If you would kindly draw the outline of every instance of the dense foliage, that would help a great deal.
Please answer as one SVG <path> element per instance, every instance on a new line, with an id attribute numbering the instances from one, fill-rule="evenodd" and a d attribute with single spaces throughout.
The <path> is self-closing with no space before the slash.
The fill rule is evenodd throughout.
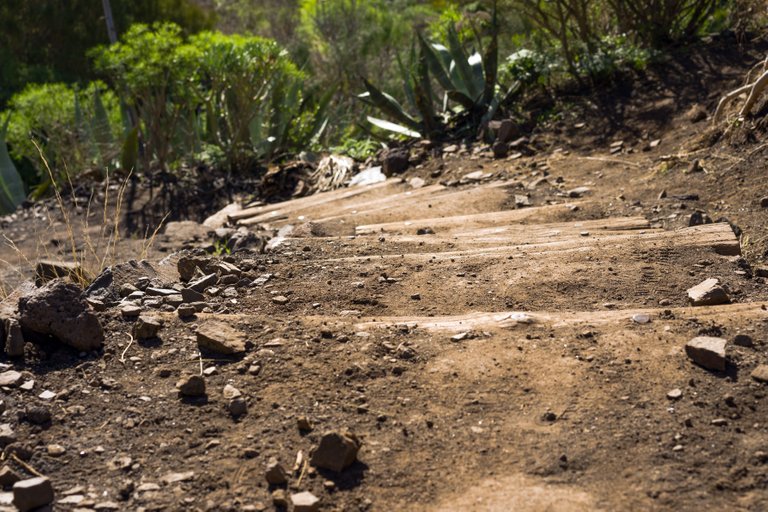
<path id="1" fill-rule="evenodd" d="M 148 173 L 155 169 L 170 171 L 199 163 L 241 172 L 257 168 L 259 163 L 308 149 L 337 148 L 362 158 L 388 137 L 475 137 L 493 117 L 516 115 L 515 99 L 531 92 L 554 94 L 562 83 L 595 84 L 627 68 L 642 68 L 673 45 L 686 44 L 709 30 L 748 29 L 760 11 L 751 0 L 427 0 L 111 0 L 120 41 L 109 46 L 100 2 L 77 0 L 70 2 L 8 0 L 0 4 L 0 107 L 4 107 L 10 153 L 29 190 L 48 181 L 47 160 L 54 176 L 121 169 Z M 223 32 L 211 31 L 215 23 Z"/>

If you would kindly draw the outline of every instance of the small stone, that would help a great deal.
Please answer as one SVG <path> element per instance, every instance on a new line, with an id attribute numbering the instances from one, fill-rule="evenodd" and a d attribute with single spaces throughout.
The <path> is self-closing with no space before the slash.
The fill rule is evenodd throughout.
<path id="1" fill-rule="evenodd" d="M 717 426 L 726 426 L 728 423 L 727 419 L 723 418 L 716 418 L 718 419 L 713 419 L 711 422 L 712 425 Z"/>
<path id="2" fill-rule="evenodd" d="M 188 318 L 193 317 L 197 311 L 194 305 L 188 304 L 183 304 L 177 307 L 177 313 L 180 318 Z"/>
<path id="3" fill-rule="evenodd" d="M 320 500 L 310 492 L 305 491 L 297 494 L 292 494 L 291 499 L 293 506 L 293 512 L 318 512 Z"/>
<path id="4" fill-rule="evenodd" d="M 287 483 L 287 475 L 285 470 L 275 457 L 271 457 L 268 462 L 265 475 L 267 482 L 271 485 L 279 486 Z"/>
<path id="5" fill-rule="evenodd" d="M 338 472 L 351 465 L 356 461 L 357 455 L 361 444 L 357 437 L 350 433 L 344 434 L 337 432 L 327 432 L 322 437 L 319 445 L 312 455 L 310 462 L 313 466 L 320 468 Z"/>
<path id="6" fill-rule="evenodd" d="M 634 323 L 641 324 L 645 324 L 650 323 L 651 319 L 650 315 L 646 314 L 636 314 L 632 316 L 632 320 Z"/>
<path id="7" fill-rule="evenodd" d="M 0 447 L 4 447 L 9 444 L 16 442 L 16 435 L 11 425 L 12 424 L 0 424 Z"/>
<path id="8" fill-rule="evenodd" d="M 753 370 L 750 377 L 756 381 L 764 383 L 768 383 L 768 365 L 762 364 Z"/>
<path id="9" fill-rule="evenodd" d="M 411 294 L 410 298 L 413 300 L 421 300 L 421 295 L 417 293 L 413 294 Z"/>
<path id="10" fill-rule="evenodd" d="M 760 200 L 760 206 L 763 208 L 768 208 L 768 196 L 764 197 L 763 196 Z"/>
<path id="11" fill-rule="evenodd" d="M 751 336 L 743 334 L 739 334 L 734 337 L 732 343 L 737 346 L 752 348 L 754 347 L 754 342 Z"/>
<path id="12" fill-rule="evenodd" d="M 212 320 L 203 324 L 198 328 L 197 335 L 198 347 L 214 352 L 224 354 L 235 354 L 245 352 L 245 335 L 224 322 Z"/>
<path id="13" fill-rule="evenodd" d="M 247 412 L 247 404 L 246 400 L 242 397 L 237 397 L 230 400 L 227 407 L 229 412 L 232 417 L 237 418 L 246 414 Z"/>
<path id="14" fill-rule="evenodd" d="M 725 371 L 726 365 L 726 349 L 727 340 L 716 337 L 701 336 L 692 339 L 686 344 L 685 349 L 687 355 L 693 362 L 707 369 L 718 371 Z"/>
<path id="15" fill-rule="evenodd" d="M 56 279 L 69 277 L 72 281 L 76 282 L 83 281 L 85 277 L 82 267 L 76 263 L 60 261 L 46 260 L 40 260 L 36 266 L 36 272 L 35 283 L 39 286 L 49 281 Z"/>
<path id="16" fill-rule="evenodd" d="M 297 427 L 300 432 L 308 432 L 312 430 L 312 425 L 309 419 L 305 416 L 302 416 L 297 419 Z"/>
<path id="17" fill-rule="evenodd" d="M 553 422 L 557 420 L 557 416 L 556 413 L 550 411 L 546 411 L 542 416 L 542 420 L 545 421 L 549 422 Z"/>
<path id="18" fill-rule="evenodd" d="M 272 492 L 272 497 L 273 505 L 276 507 L 285 509 L 290 505 L 288 500 L 286 491 L 283 489 L 277 489 Z"/>
<path id="19" fill-rule="evenodd" d="M 18 482 L 21 478 L 10 466 L 4 465 L 0 470 L 0 487 L 5 488 L 9 487 Z"/>
<path id="20" fill-rule="evenodd" d="M 44 406 L 32 406 L 27 408 L 24 415 L 27 420 L 31 423 L 38 425 L 44 425 L 50 423 L 52 419 L 52 415 L 51 411 L 48 407 Z"/>
<path id="21" fill-rule="evenodd" d="M 676 400 L 680 399 L 683 395 L 682 389 L 676 388 L 671 390 L 666 395 L 668 399 L 672 400 Z"/>
<path id="22" fill-rule="evenodd" d="M 229 400 L 240 397 L 242 396 L 242 392 L 230 384 L 226 384 L 223 390 L 223 395 L 225 399 Z"/>
<path id="23" fill-rule="evenodd" d="M 164 484 L 169 485 L 175 483 L 188 481 L 194 479 L 194 471 L 188 471 L 186 472 L 175 472 L 169 473 L 163 476 L 161 480 Z"/>
<path id="24" fill-rule="evenodd" d="M 0 387 L 17 387 L 21 382 L 23 378 L 22 373 L 12 370 L 8 370 L 0 374 Z"/>
<path id="25" fill-rule="evenodd" d="M 205 381 L 202 376 L 196 375 L 188 375 L 190 376 L 183 377 L 177 382 L 176 387 L 181 395 L 187 397 L 200 397 L 206 395 L 206 388 Z"/>
<path id="26" fill-rule="evenodd" d="M 13 486 L 13 503 L 20 512 L 27 512 L 51 504 L 54 499 L 54 493 L 52 485 L 49 479 L 44 477 L 38 477 L 16 482 Z"/>
<path id="27" fill-rule="evenodd" d="M 515 202 L 515 206 L 518 208 L 522 208 L 531 206 L 532 204 L 529 197 L 526 195 L 516 194 L 514 197 Z"/>
<path id="28" fill-rule="evenodd" d="M 276 304 L 283 305 L 287 304 L 290 300 L 288 298 L 282 295 L 277 295 L 273 297 L 272 298 L 272 302 Z"/>
<path id="29" fill-rule="evenodd" d="M 689 300 L 693 306 L 700 306 L 726 304 L 731 301 L 727 293 L 716 278 L 710 278 L 687 290 Z"/>
<path id="30" fill-rule="evenodd" d="M 591 193 L 591 188 L 583 186 L 572 189 L 567 192 L 568 197 L 573 198 L 580 198 Z"/>
<path id="31" fill-rule="evenodd" d="M 58 457 L 64 455 L 66 452 L 66 448 L 61 445 L 57 444 L 49 444 L 46 449 L 49 456 L 54 457 Z"/>
<path id="32" fill-rule="evenodd" d="M 148 315 L 141 315 L 133 326 L 133 337 L 139 340 L 151 339 L 155 338 L 165 322 L 161 318 Z"/>

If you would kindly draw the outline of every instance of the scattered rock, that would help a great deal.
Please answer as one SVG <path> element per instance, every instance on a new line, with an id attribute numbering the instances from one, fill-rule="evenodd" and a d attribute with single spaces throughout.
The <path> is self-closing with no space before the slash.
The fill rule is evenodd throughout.
<path id="1" fill-rule="evenodd" d="M 276 304 L 283 305 L 287 304 L 290 300 L 288 298 L 282 295 L 277 295 L 272 297 L 272 302 Z"/>
<path id="2" fill-rule="evenodd" d="M 66 453 L 66 448 L 59 444 L 49 444 L 46 448 L 48 455 L 52 457 L 60 457 Z"/>
<path id="3" fill-rule="evenodd" d="M 760 364 L 756 369 L 752 371 L 751 375 L 752 379 L 756 380 L 756 381 L 764 383 L 768 383 L 768 365 L 764 364 Z"/>
<path id="4" fill-rule="evenodd" d="M 285 470 L 275 457 L 271 457 L 268 462 L 265 475 L 267 482 L 271 485 L 278 486 L 287 484 L 287 475 Z"/>
<path id="5" fill-rule="evenodd" d="M 702 336 L 691 339 L 686 345 L 685 349 L 687 356 L 695 363 L 707 369 L 718 371 L 725 371 L 726 365 L 726 348 L 727 340 L 717 337 Z"/>
<path id="6" fill-rule="evenodd" d="M 197 341 L 199 347 L 214 352 L 222 354 L 237 354 L 245 351 L 245 334 L 223 322 L 214 320 L 210 320 L 200 325 L 197 331 Z"/>
<path id="7" fill-rule="evenodd" d="M 197 375 L 190 375 L 183 377 L 177 382 L 176 387 L 178 390 L 180 395 L 187 397 L 200 397 L 206 395 L 206 387 L 204 377 Z"/>
<path id="8" fill-rule="evenodd" d="M 676 388 L 671 390 L 666 395 L 668 399 L 672 400 L 676 400 L 680 399 L 683 395 L 682 389 Z"/>
<path id="9" fill-rule="evenodd" d="M 226 384 L 224 388 L 222 393 L 224 398 L 228 400 L 241 397 L 242 393 L 236 388 L 230 384 Z"/>
<path id="10" fill-rule="evenodd" d="M 764 197 L 763 196 L 760 200 L 760 206 L 763 208 L 768 208 L 768 196 Z"/>
<path id="11" fill-rule="evenodd" d="M 499 141 L 493 143 L 491 148 L 493 153 L 494 158 L 499 159 L 504 158 L 508 155 L 509 151 L 509 147 L 507 143 Z"/>
<path id="12" fill-rule="evenodd" d="M 186 303 L 200 302 L 205 300 L 205 296 L 201 292 L 194 290 L 190 288 L 185 288 L 181 290 L 182 300 Z"/>
<path id="13" fill-rule="evenodd" d="M 730 298 L 728 294 L 720 284 L 718 279 L 714 278 L 710 278 L 697 285 L 687 290 L 689 300 L 693 306 L 717 305 L 730 303 Z"/>
<path id="14" fill-rule="evenodd" d="M 217 284 L 219 279 L 215 272 L 210 274 L 206 275 L 192 281 L 188 285 L 188 289 L 195 292 L 201 293 L 208 288 L 213 286 Z M 190 302 L 198 301 L 199 300 L 203 300 L 203 298 L 196 298 L 201 296 L 193 296 L 187 292 L 187 296 L 191 298 Z M 184 294 L 182 290 L 182 297 L 184 297 Z"/>
<path id="15" fill-rule="evenodd" d="M 4 447 L 15 442 L 17 438 L 15 433 L 11 425 L 6 423 L 7 424 L 0 424 L 0 447 Z"/>
<path id="16" fill-rule="evenodd" d="M 274 506 L 280 509 L 285 509 L 290 505 L 288 500 L 286 491 L 283 489 L 277 489 L 272 492 L 272 501 Z"/>
<path id="17" fill-rule="evenodd" d="M 591 194 L 591 188 L 584 186 L 572 189 L 567 192 L 568 197 L 573 198 L 580 198 L 586 195 Z"/>
<path id="18" fill-rule="evenodd" d="M 0 374 L 0 387 L 16 387 L 20 384 L 23 379 L 22 373 L 12 370 L 8 370 Z"/>
<path id="19" fill-rule="evenodd" d="M 0 487 L 5 488 L 9 487 L 18 482 L 21 478 L 10 466 L 4 465 L 0 470 Z"/>
<path id="20" fill-rule="evenodd" d="M 701 105 L 695 104 L 686 112 L 685 117 L 687 119 L 692 123 L 697 123 L 707 119 L 707 112 Z"/>
<path id="21" fill-rule="evenodd" d="M 232 417 L 237 418 L 247 414 L 247 403 L 244 397 L 237 397 L 230 400 L 227 406 L 229 412 Z"/>
<path id="22" fill-rule="evenodd" d="M 396 149 L 391 149 L 385 152 L 382 159 L 382 163 L 383 171 L 386 176 L 391 176 L 394 174 L 399 174 L 408 169 L 410 159 L 409 150 L 402 148 L 394 148 Z"/>
<path id="23" fill-rule="evenodd" d="M 636 314 L 632 316 L 632 320 L 634 323 L 641 324 L 646 324 L 651 322 L 651 318 L 650 315 L 646 314 Z"/>
<path id="24" fill-rule="evenodd" d="M 528 207 L 532 205 L 529 195 L 515 194 L 514 198 L 515 202 L 515 206 L 518 208 Z"/>
<path id="25" fill-rule="evenodd" d="M 163 326 L 164 322 L 161 318 L 147 315 L 141 315 L 133 326 L 133 335 L 135 339 L 142 340 L 156 338 L 158 333 Z"/>
<path id="26" fill-rule="evenodd" d="M 188 471 L 186 472 L 175 472 L 169 473 L 163 476 L 161 480 L 164 484 L 169 485 L 175 483 L 188 481 L 194 479 L 194 471 Z"/>
<path id="27" fill-rule="evenodd" d="M 733 337 L 732 343 L 737 346 L 752 348 L 755 346 L 752 337 L 748 335 L 744 334 L 739 334 Z"/>
<path id="28" fill-rule="evenodd" d="M 320 500 L 310 492 L 305 491 L 297 494 L 292 494 L 291 499 L 293 506 L 293 512 L 318 512 Z"/>
<path id="29" fill-rule="evenodd" d="M 25 411 L 24 418 L 31 423 L 38 425 L 46 425 L 52 421 L 52 412 L 48 407 L 44 406 L 29 406 Z"/>
<path id="30" fill-rule="evenodd" d="M 190 304 L 181 304 L 177 309 L 177 313 L 180 318 L 189 318 L 195 315 L 197 311 L 196 307 Z"/>
<path id="31" fill-rule="evenodd" d="M 127 319 L 139 317 L 143 309 L 139 306 L 134 304 L 127 304 L 121 308 L 121 313 L 123 317 Z"/>
<path id="32" fill-rule="evenodd" d="M 76 285 L 59 281 L 53 281 L 23 297 L 19 300 L 20 322 L 21 327 L 37 333 L 51 335 L 66 344 L 80 351 L 90 351 L 99 348 L 104 340 L 104 333 L 99 320 L 90 309 L 80 288 Z"/>
<path id="33" fill-rule="evenodd" d="M 54 499 L 54 494 L 53 487 L 49 479 L 44 477 L 33 478 L 19 481 L 13 484 L 13 503 L 20 512 L 27 512 L 51 504 Z"/>
<path id="34" fill-rule="evenodd" d="M 341 471 L 355 462 L 361 443 L 357 437 L 350 433 L 343 434 L 338 432 L 327 432 L 322 437 L 319 445 L 312 455 L 310 462 L 313 466 L 337 472 Z"/>
<path id="35" fill-rule="evenodd" d="M 297 427 L 300 432 L 308 432 L 312 430 L 312 425 L 309 419 L 305 416 L 302 416 L 297 419 Z"/>

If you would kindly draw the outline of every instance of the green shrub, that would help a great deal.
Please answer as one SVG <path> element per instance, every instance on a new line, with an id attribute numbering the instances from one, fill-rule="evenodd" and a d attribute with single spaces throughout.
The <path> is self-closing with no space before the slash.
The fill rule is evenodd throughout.
<path id="1" fill-rule="evenodd" d="M 121 98 L 125 103 L 138 130 L 139 138 L 144 144 L 142 164 L 148 170 L 153 162 L 162 169 L 174 158 L 174 150 L 179 150 L 178 145 L 194 131 L 190 123 L 193 118 L 195 94 L 197 83 L 197 54 L 190 48 L 185 46 L 180 27 L 169 22 L 150 26 L 142 24 L 133 25 L 126 33 L 120 42 L 107 47 L 98 47 L 93 52 L 97 68 L 108 75 L 112 79 Z M 181 128 L 185 128 L 188 132 L 182 133 Z"/>
<path id="2" fill-rule="evenodd" d="M 45 182 L 48 176 L 43 157 L 59 176 L 74 175 L 96 168 L 101 169 L 111 164 L 118 154 L 117 140 L 120 127 L 119 103 L 115 95 L 102 82 L 93 82 L 84 89 L 78 90 L 68 84 L 29 84 L 23 91 L 14 95 L 9 102 L 10 123 L 8 128 L 7 139 L 11 149 L 11 155 L 15 160 L 31 162 L 38 174 L 38 182 Z M 42 157 L 35 144 L 42 150 Z"/>

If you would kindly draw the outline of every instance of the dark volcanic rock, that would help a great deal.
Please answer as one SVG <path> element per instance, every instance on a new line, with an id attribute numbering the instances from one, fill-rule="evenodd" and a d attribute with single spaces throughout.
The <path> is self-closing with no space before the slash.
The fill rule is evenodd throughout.
<path id="1" fill-rule="evenodd" d="M 19 299 L 20 324 L 22 328 L 33 332 L 52 336 L 64 343 L 80 351 L 89 351 L 99 348 L 104 340 L 104 332 L 99 320 L 91 310 L 86 301 L 83 293 L 78 286 L 60 281 L 54 281 Z"/>

